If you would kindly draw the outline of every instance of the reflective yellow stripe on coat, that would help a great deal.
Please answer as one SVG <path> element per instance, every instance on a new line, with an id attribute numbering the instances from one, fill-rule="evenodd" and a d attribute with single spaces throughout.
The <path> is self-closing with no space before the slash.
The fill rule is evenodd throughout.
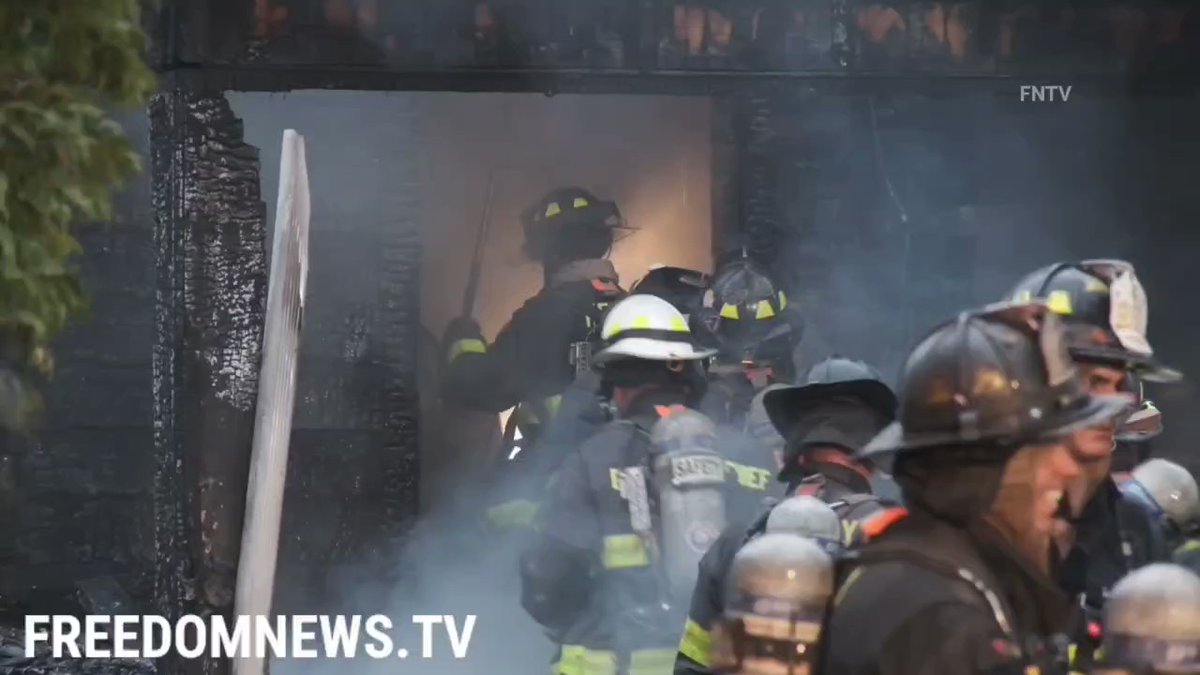
<path id="1" fill-rule="evenodd" d="M 681 639 L 679 652 L 701 666 L 708 668 L 711 664 L 711 636 L 708 630 L 689 618 L 686 623 L 684 633 Z"/>
<path id="2" fill-rule="evenodd" d="M 649 562 L 648 554 L 640 537 L 634 533 L 625 535 L 611 535 L 604 538 L 602 558 L 604 569 L 621 569 L 647 566 Z"/>
<path id="3" fill-rule="evenodd" d="M 490 507 L 486 512 L 486 518 L 493 526 L 501 528 L 529 528 L 534 525 L 539 508 L 539 504 L 533 501 L 524 499 L 517 499 Z"/>
<path id="4" fill-rule="evenodd" d="M 773 476 L 771 471 L 726 460 L 726 464 L 727 468 L 734 471 L 737 477 L 738 483 L 744 487 L 758 491 L 762 491 L 766 489 Z"/>
<path id="5" fill-rule="evenodd" d="M 676 653 L 674 649 L 650 649 L 634 651 L 630 656 L 628 669 L 623 671 L 619 668 L 617 655 L 611 651 L 590 649 L 576 645 L 562 645 L 560 660 L 552 666 L 551 672 L 555 675 L 672 675 Z"/>
<path id="6" fill-rule="evenodd" d="M 459 355 L 466 353 L 474 353 L 483 354 L 487 352 L 487 347 L 483 340 L 471 338 L 472 339 L 461 339 L 454 342 L 448 347 L 446 361 L 451 364 Z"/>

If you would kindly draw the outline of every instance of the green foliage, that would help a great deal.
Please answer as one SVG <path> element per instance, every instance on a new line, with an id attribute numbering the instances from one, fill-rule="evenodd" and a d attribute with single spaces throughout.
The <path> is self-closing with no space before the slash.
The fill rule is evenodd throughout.
<path id="1" fill-rule="evenodd" d="M 73 223 L 106 221 L 112 217 L 112 189 L 138 172 L 141 163 L 119 127 L 105 110 L 144 105 L 154 88 L 154 75 L 145 62 L 146 38 L 141 29 L 139 0 L 15 0 L 0 2 L 0 109 L 0 381 L 9 383 L 0 387 L 0 426 L 13 426 L 30 408 L 32 388 L 19 382 L 18 374 L 50 375 L 53 365 L 49 343 L 68 321 L 86 308 L 86 299 L 71 261 L 81 248 L 69 230 Z"/>

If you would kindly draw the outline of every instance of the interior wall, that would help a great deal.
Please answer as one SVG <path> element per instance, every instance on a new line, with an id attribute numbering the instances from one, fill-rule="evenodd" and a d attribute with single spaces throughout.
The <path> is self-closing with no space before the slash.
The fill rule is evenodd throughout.
<path id="1" fill-rule="evenodd" d="M 523 301 L 534 294 L 542 285 L 541 268 L 522 257 L 521 210 L 556 186 L 575 184 L 591 190 L 602 198 L 614 199 L 636 232 L 616 245 L 612 258 L 626 288 L 656 262 L 706 269 L 710 267 L 710 105 L 707 99 L 645 96 L 546 96 L 522 94 L 430 94 L 423 100 L 427 171 L 424 206 L 425 255 L 422 278 L 422 321 L 437 335 L 460 310 L 474 241 L 484 208 L 489 172 L 495 177 L 491 225 L 486 242 L 477 313 L 485 334 L 491 339 Z"/>

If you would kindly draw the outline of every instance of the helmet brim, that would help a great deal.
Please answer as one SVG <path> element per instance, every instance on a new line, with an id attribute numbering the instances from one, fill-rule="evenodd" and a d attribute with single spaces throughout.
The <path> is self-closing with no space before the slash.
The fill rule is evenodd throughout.
<path id="1" fill-rule="evenodd" d="M 858 453 L 859 458 L 869 459 L 901 452 L 926 450 L 943 446 L 965 444 L 986 444 L 994 442 L 1008 442 L 1021 444 L 1058 439 L 1082 429 L 1102 423 L 1119 415 L 1128 408 L 1129 403 L 1126 397 L 1118 395 L 1090 395 L 1085 405 L 1057 414 L 1023 433 L 984 433 L 975 438 L 964 438 L 956 432 L 917 433 L 907 434 L 900 422 L 894 422 L 885 428 Z"/>
<path id="2" fill-rule="evenodd" d="M 892 390 L 883 381 L 864 379 L 829 383 L 801 385 L 780 388 L 764 394 L 763 405 L 769 419 L 777 431 L 785 437 L 806 412 L 833 398 L 842 397 L 852 397 L 858 399 L 890 420 L 894 420 L 897 400 Z"/>
<path id="3" fill-rule="evenodd" d="M 1152 407 L 1148 409 L 1144 406 L 1129 415 L 1118 428 L 1115 437 L 1117 441 L 1135 443 L 1147 441 L 1161 435 L 1163 427 L 1161 412 Z"/>
<path id="4" fill-rule="evenodd" d="M 691 361 L 705 359 L 717 354 L 715 349 L 703 349 L 689 343 L 659 340 L 642 337 L 629 337 L 620 339 L 593 357 L 593 366 L 602 367 L 606 364 L 619 359 L 636 359 L 668 362 L 673 361 Z"/>
<path id="5" fill-rule="evenodd" d="M 1163 364 L 1152 355 L 1114 347 L 1103 347 L 1091 345 L 1074 345 L 1069 348 L 1070 355 L 1077 361 L 1107 364 L 1118 364 L 1145 381 L 1160 383 L 1172 383 L 1181 381 L 1183 377 L 1182 372 Z"/>

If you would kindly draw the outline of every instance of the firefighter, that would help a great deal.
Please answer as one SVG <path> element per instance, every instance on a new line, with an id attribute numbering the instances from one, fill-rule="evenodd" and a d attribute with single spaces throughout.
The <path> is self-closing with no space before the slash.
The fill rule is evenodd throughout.
<path id="1" fill-rule="evenodd" d="M 794 375 L 793 355 L 802 335 L 803 322 L 795 307 L 789 305 L 786 295 L 767 274 L 742 253 L 720 265 L 709 287 L 703 294 L 698 319 L 704 327 L 704 337 L 720 350 L 717 360 L 710 371 L 709 393 L 700 409 L 719 423 L 742 428 L 754 393 L 773 383 L 792 383 Z"/>
<path id="2" fill-rule="evenodd" d="M 705 392 L 704 364 L 715 352 L 698 346 L 681 313 L 660 297 L 633 294 L 615 304 L 604 319 L 601 335 L 608 346 L 593 359 L 618 416 L 565 458 L 553 482 L 539 516 L 537 536 L 521 557 L 522 605 L 561 648 L 553 672 L 562 674 L 599 673 L 650 675 L 669 672 L 678 638 L 675 602 L 670 596 L 671 581 L 665 571 L 674 567 L 662 559 L 669 533 L 654 537 L 654 528 L 664 521 L 652 511 L 672 500 L 647 494 L 647 475 L 655 457 L 652 431 L 659 420 L 679 406 L 695 406 Z M 696 523 L 693 542 L 706 547 L 716 535 L 709 519 Z M 679 477 L 714 467 L 709 455 L 702 461 L 694 461 Z M 723 480 L 725 466 L 717 459 L 715 474 Z M 702 482 L 714 478 L 709 473 L 691 477 Z M 703 504 L 712 504 L 708 491 Z"/>
<path id="3" fill-rule="evenodd" d="M 631 293 L 654 295 L 668 301 L 689 320 L 689 327 L 694 331 L 696 327 L 690 322 L 699 309 L 702 297 L 710 282 L 710 276 L 702 271 L 673 266 L 655 265 L 629 289 Z"/>
<path id="4" fill-rule="evenodd" d="M 1070 354 L 1078 366 L 1081 379 L 1093 394 L 1122 394 L 1132 403 L 1125 379 L 1130 372 L 1142 380 L 1153 382 L 1177 382 L 1181 374 L 1159 363 L 1145 335 L 1148 311 L 1145 294 L 1132 264 L 1119 260 L 1089 260 L 1054 264 L 1033 272 L 1018 283 L 1010 296 L 1015 300 L 1038 299 L 1063 319 Z M 1087 618 L 1098 621 L 1106 593 L 1123 575 L 1147 563 L 1166 560 L 1168 553 L 1161 531 L 1144 508 L 1122 496 L 1110 473 L 1116 432 L 1123 422 L 1118 418 L 1096 427 L 1080 430 L 1071 440 L 1083 462 L 1083 473 L 1067 488 L 1074 525 L 1073 542 L 1059 576 L 1064 589 L 1081 600 Z M 1094 649 L 1078 649 L 1077 669 L 1086 670 Z M 1076 639 L 1081 645 L 1092 632 L 1081 622 Z"/>
<path id="5" fill-rule="evenodd" d="M 791 533 L 768 532 L 745 546 L 734 558 L 726 584 L 729 600 L 722 619 L 714 628 L 712 655 L 715 672 L 742 675 L 809 675 L 815 671 L 815 654 L 826 607 L 834 587 L 834 559 L 811 539 Z"/>
<path id="6" fill-rule="evenodd" d="M 964 313 L 935 329 L 911 351 L 902 373 L 898 419 L 868 444 L 861 454 L 865 459 L 894 454 L 894 472 L 908 507 L 878 514 L 867 527 L 872 537 L 841 570 L 822 645 L 822 672 L 840 675 L 946 673 L 1034 672 L 1059 662 L 1053 636 L 1069 626 L 1074 607 L 1055 582 L 1052 567 L 1053 538 L 1061 528 L 1066 486 L 1082 472 L 1067 440 L 1072 431 L 1113 419 L 1126 408 L 1122 397 L 1091 395 L 1082 385 L 1068 354 L 1060 320 L 1039 303 L 995 305 Z"/>
<path id="7" fill-rule="evenodd" d="M 748 371 L 739 363 L 735 365 L 718 365 L 709 381 L 709 397 L 701 403 L 701 410 L 719 423 L 719 446 L 726 459 L 730 481 L 726 504 L 731 520 L 749 522 L 760 512 L 764 500 L 778 500 L 785 492 L 771 479 L 779 469 L 774 456 L 776 435 L 762 412 L 762 396 L 765 389 L 775 387 L 773 373 L 754 380 L 749 375 L 768 372 L 760 367 Z M 689 319 L 689 327 L 699 340 L 712 347 L 719 347 L 718 336 L 708 332 L 708 325 L 714 325 L 728 335 L 736 334 L 738 328 L 728 316 L 743 316 L 735 299 L 723 325 L 713 319 L 722 319 L 712 311 L 716 296 L 711 289 L 720 288 L 725 295 L 742 293 L 746 285 L 773 288 L 767 279 L 746 274 L 741 262 L 719 273 L 717 282 L 701 271 L 675 267 L 655 267 L 634 284 L 634 292 L 652 294 L 668 301 Z M 764 305 L 755 305 L 759 300 L 745 300 L 745 295 L 739 295 L 748 314 L 751 306 L 770 306 L 773 300 L 777 304 L 784 295 L 780 294 L 771 300 L 769 291 L 762 295 Z M 758 330 L 774 324 L 765 316 Z"/>
<path id="8" fill-rule="evenodd" d="M 791 385 L 779 384 L 773 384 L 758 392 L 752 400 L 746 423 L 746 432 L 748 436 L 755 440 L 770 458 L 773 469 L 772 476 L 782 469 L 785 454 L 786 442 L 771 420 L 765 405 L 765 399 L 774 391 L 787 388 Z"/>
<path id="9" fill-rule="evenodd" d="M 728 484 L 726 502 L 730 520 L 744 527 L 760 515 L 764 507 L 786 496 L 786 486 L 774 479 L 780 469 L 784 443 L 782 438 L 771 424 L 762 401 L 768 393 L 786 385 L 774 384 L 757 393 L 751 401 L 749 410 L 743 421 L 744 427 L 720 425 L 718 429 L 718 446 L 726 460 Z"/>
<path id="10" fill-rule="evenodd" d="M 801 387 L 781 387 L 764 396 L 764 407 L 774 427 L 787 439 L 778 480 L 787 485 L 786 494 L 816 497 L 829 503 L 842 521 L 842 545 L 850 546 L 862 539 L 860 521 L 892 505 L 871 496 L 870 469 L 852 456 L 895 418 L 895 395 L 867 364 L 834 356 L 815 365 L 808 374 L 808 383 Z M 711 630 L 714 622 L 724 611 L 724 588 L 722 583 L 739 548 L 764 532 L 775 511 L 769 506 L 747 525 L 734 520 L 704 556 L 676 660 L 675 674 L 710 673 Z"/>
<path id="11" fill-rule="evenodd" d="M 1156 458 L 1148 461 L 1135 468 L 1128 481 L 1121 485 L 1122 492 L 1147 508 L 1163 529 L 1168 550 L 1174 552 L 1173 556 L 1176 561 L 1200 572 L 1200 566 L 1195 565 L 1200 551 L 1200 529 L 1200 490 L 1195 479 L 1186 468 L 1168 460 Z"/>
<path id="12" fill-rule="evenodd" d="M 558 458 L 536 458 L 548 466 L 526 469 L 510 468 L 509 458 L 523 465 L 535 459 L 527 450 L 536 445 L 544 424 L 561 404 L 561 395 L 579 372 L 585 372 L 588 352 L 606 307 L 623 295 L 614 266 L 606 258 L 624 222 L 615 203 L 601 200 L 582 188 L 570 187 L 551 191 L 523 213 L 526 254 L 543 266 L 545 284 L 542 290 L 518 309 L 489 346 L 484 340 L 478 324 L 469 316 L 452 320 L 445 334 L 445 367 L 442 384 L 444 398 L 464 407 L 495 413 L 516 407 L 510 417 L 498 469 L 492 472 L 501 495 L 493 498 L 488 518 L 498 524 L 527 523 L 534 506 L 525 493 L 539 493 Z"/>
<path id="13" fill-rule="evenodd" d="M 1108 630 L 1104 638 L 1104 664 L 1092 671 L 1095 675 L 1173 675 L 1200 674 L 1200 578 L 1175 564 L 1155 563 L 1130 573 L 1115 586 L 1105 609 L 1105 620 Z"/>
<path id="14" fill-rule="evenodd" d="M 743 395 L 753 394 L 747 413 L 730 419 L 727 414 L 720 418 L 718 445 L 727 462 L 728 476 L 726 504 L 731 520 L 748 522 L 759 513 L 766 499 L 777 499 L 783 496 L 783 491 L 771 478 L 778 471 L 776 449 L 782 450 L 782 440 L 769 422 L 761 402 L 765 392 L 783 385 L 773 384 L 753 393 L 753 387 L 747 380 Z M 705 333 L 701 303 L 710 281 L 709 275 L 696 270 L 669 266 L 656 266 L 632 286 L 632 292 L 654 295 L 668 301 L 688 319 L 690 328 L 700 341 L 711 343 L 714 337 Z M 709 413 L 720 412 L 701 405 Z"/>
<path id="15" fill-rule="evenodd" d="M 887 505 L 874 497 L 872 481 L 877 472 L 872 462 L 859 460 L 854 456 L 875 434 L 895 418 L 896 396 L 873 368 L 864 362 L 833 355 L 815 365 L 808 372 L 806 385 L 782 389 L 768 395 L 763 402 L 774 426 L 795 441 L 788 444 L 779 479 L 794 485 L 790 493 L 816 496 L 833 505 L 842 520 L 860 521 Z"/>

